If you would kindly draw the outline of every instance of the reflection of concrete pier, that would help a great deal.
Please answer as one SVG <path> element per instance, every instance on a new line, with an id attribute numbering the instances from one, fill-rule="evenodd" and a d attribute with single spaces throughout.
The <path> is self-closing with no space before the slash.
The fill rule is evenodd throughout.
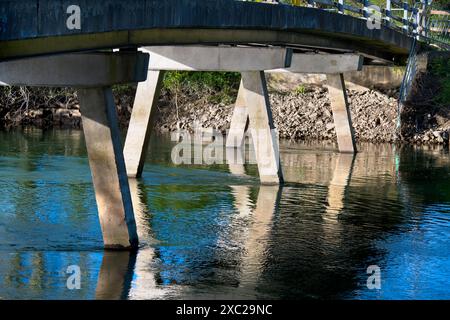
<path id="1" fill-rule="evenodd" d="M 136 260 L 136 252 L 132 251 L 105 251 L 103 254 L 103 258 L 97 284 L 96 293 L 96 299 L 107 300 L 115 300 L 126 299 L 129 293 Z"/>
<path id="2" fill-rule="evenodd" d="M 245 253 L 242 258 L 241 265 L 240 286 L 248 289 L 256 287 L 258 280 L 264 269 L 267 252 L 269 244 L 274 215 L 279 206 L 283 187 L 275 186 L 260 185 L 255 208 L 252 213 L 248 231 L 245 238 L 243 248 L 245 249 Z M 243 210 L 247 210 L 244 206 Z"/>
<path id="3" fill-rule="evenodd" d="M 334 175 L 336 164 L 336 160 L 339 154 L 331 151 L 327 152 L 322 151 L 318 152 L 310 152 L 302 153 L 301 149 L 304 145 L 294 143 L 293 146 L 301 151 L 289 152 L 290 142 L 281 146 L 282 151 L 281 156 L 281 160 L 284 166 L 284 174 L 286 182 L 293 182 L 305 184 L 312 184 L 329 185 L 329 177 Z M 355 158 L 352 171 L 352 177 L 358 179 L 375 177 L 381 174 L 387 174 L 395 176 L 396 168 L 396 159 L 399 160 L 394 146 L 387 144 L 381 144 L 377 145 L 361 143 L 359 152 Z"/>
<path id="4" fill-rule="evenodd" d="M 351 175 L 353 165 L 355 156 L 351 154 L 338 154 L 336 161 L 336 164 L 333 175 L 328 188 L 328 193 L 327 200 L 328 204 L 326 212 L 325 218 L 330 218 L 335 219 L 340 212 L 344 206 L 344 200 L 346 188 L 348 186 Z"/>
<path id="5" fill-rule="evenodd" d="M 361 154 L 356 155 L 345 153 L 341 153 L 337 155 L 335 162 L 336 162 L 331 180 L 328 187 L 328 191 L 326 199 L 327 202 L 326 209 L 323 215 L 323 222 L 322 224 L 324 237 L 324 241 L 331 245 L 336 243 L 339 244 L 341 240 L 342 229 L 339 221 L 339 217 L 345 205 L 346 193 L 350 181 L 355 158 Z"/>
<path id="6" fill-rule="evenodd" d="M 248 226 L 244 233 L 235 234 L 239 239 L 238 241 L 243 243 L 244 252 L 241 260 L 240 277 L 240 287 L 247 289 L 255 289 L 258 279 L 263 270 L 265 259 L 265 255 L 268 249 L 274 214 L 278 208 L 282 193 L 282 187 L 273 185 L 261 185 L 259 188 L 256 203 L 254 209 L 251 200 L 251 186 L 231 186 L 232 192 L 234 199 L 234 208 L 239 212 L 238 219 L 244 219 L 248 220 Z M 230 172 L 234 174 L 239 173 L 245 173 L 244 165 L 239 166 L 235 164 L 229 166 Z"/>
<path id="7" fill-rule="evenodd" d="M 137 179 L 129 179 L 130 190 L 136 222 L 137 232 L 141 241 L 141 246 L 138 251 L 105 251 L 104 254 L 98 279 L 96 293 L 96 299 L 125 299 L 130 297 L 134 297 L 150 299 L 161 298 L 165 293 L 164 289 L 158 288 L 155 274 L 150 266 L 155 259 L 155 250 L 152 246 L 155 241 L 152 236 L 153 233 L 150 226 L 150 218 L 147 205 L 145 199 L 147 197 L 143 188 L 142 181 Z M 134 284 L 133 279 L 140 279 Z"/>

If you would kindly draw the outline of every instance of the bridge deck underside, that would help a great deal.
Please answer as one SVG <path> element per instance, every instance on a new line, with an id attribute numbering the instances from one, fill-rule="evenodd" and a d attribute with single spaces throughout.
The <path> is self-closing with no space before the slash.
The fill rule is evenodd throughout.
<path id="1" fill-rule="evenodd" d="M 135 46 L 177 44 L 258 44 L 299 46 L 340 51 L 360 52 L 364 55 L 389 61 L 404 59 L 411 45 L 411 38 L 397 31 L 384 27 L 378 30 L 370 30 L 365 20 L 318 9 L 225 0 L 167 0 L 163 1 L 149 0 L 107 0 L 103 1 L 85 0 L 77 1 L 81 11 L 81 30 L 69 30 L 66 24 L 69 1 L 33 0 L 2 1 L 0 7 L 0 59 L 9 59 L 37 55 Z"/>

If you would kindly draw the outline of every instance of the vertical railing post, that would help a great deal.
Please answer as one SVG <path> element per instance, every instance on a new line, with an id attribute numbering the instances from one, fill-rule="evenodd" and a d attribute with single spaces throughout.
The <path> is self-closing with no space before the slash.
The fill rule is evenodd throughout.
<path id="1" fill-rule="evenodd" d="M 386 18 L 385 16 L 386 25 L 388 25 L 388 27 L 391 23 L 391 0 L 386 0 L 386 6 L 385 10 Z"/>
<path id="2" fill-rule="evenodd" d="M 402 17 L 403 29 L 406 34 L 408 31 L 408 10 L 409 6 L 407 2 L 403 2 L 403 19 Z"/>
<path id="3" fill-rule="evenodd" d="M 422 34 L 425 38 L 428 36 L 427 31 L 428 25 L 427 27 L 428 15 L 428 0 L 422 0 Z"/>
<path id="4" fill-rule="evenodd" d="M 363 17 L 367 19 L 369 16 L 369 11 L 368 6 L 369 8 L 370 4 L 369 0 L 364 0 L 363 3 L 364 7 L 363 12 Z"/>
<path id="5" fill-rule="evenodd" d="M 417 40 L 419 40 L 420 32 L 420 23 L 421 11 L 420 9 L 416 9 L 415 14 L 415 26 L 413 28 L 413 33 L 415 36 Z"/>
<path id="6" fill-rule="evenodd" d="M 340 14 L 344 14 L 344 0 L 339 0 L 338 3 L 338 11 Z"/>

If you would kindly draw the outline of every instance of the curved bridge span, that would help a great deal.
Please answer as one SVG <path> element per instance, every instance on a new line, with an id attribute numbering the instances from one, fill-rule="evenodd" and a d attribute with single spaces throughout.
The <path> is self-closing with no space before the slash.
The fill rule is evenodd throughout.
<path id="1" fill-rule="evenodd" d="M 401 61 L 406 57 L 413 38 L 401 32 L 382 25 L 380 29 L 368 29 L 366 20 L 321 9 L 229 0 L 107 0 L 103 1 L 89 0 L 81 0 L 75 1 L 80 9 L 80 29 L 69 29 L 66 22 L 70 16 L 67 9 L 73 2 L 65 0 L 58 1 L 48 0 L 25 0 L 21 1 L 0 1 L 0 60 L 55 53 L 154 45 L 209 44 L 259 44 L 314 48 L 347 52 L 357 52 L 369 57 L 390 61 Z"/>

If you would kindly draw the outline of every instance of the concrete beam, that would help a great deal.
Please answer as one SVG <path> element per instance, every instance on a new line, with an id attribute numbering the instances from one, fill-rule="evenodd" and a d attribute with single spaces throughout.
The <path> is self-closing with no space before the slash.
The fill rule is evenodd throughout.
<path id="1" fill-rule="evenodd" d="M 229 130 L 227 136 L 226 147 L 241 147 L 244 142 L 244 138 L 245 130 L 248 125 L 248 114 L 247 105 L 245 99 L 245 89 L 242 81 L 241 81 L 237 97 L 234 108 Z"/>
<path id="2" fill-rule="evenodd" d="M 145 158 L 156 112 L 158 100 L 164 75 L 164 71 L 148 71 L 147 80 L 138 84 L 137 90 L 132 112 L 124 147 L 124 153 L 127 175 L 133 178 L 141 176 L 143 168 L 145 162 Z"/>
<path id="3" fill-rule="evenodd" d="M 78 90 L 83 127 L 90 165 L 105 248 L 120 249 L 137 247 L 138 239 L 133 211 L 132 201 L 123 156 L 116 110 L 111 88 L 87 88 Z"/>
<path id="4" fill-rule="evenodd" d="M 155 46 L 151 47 L 145 47 L 143 50 L 151 55 L 149 70 L 168 70 L 191 71 L 233 71 L 237 72 L 244 71 L 255 71 L 279 68 L 289 67 L 290 63 L 291 52 L 289 49 L 279 48 L 243 47 L 201 46 Z"/>
<path id="5" fill-rule="evenodd" d="M 358 70 L 362 69 L 363 58 L 359 55 L 351 54 L 293 54 L 291 62 L 291 67 L 287 68 L 276 69 L 265 71 L 272 73 L 310 73 L 333 74 Z M 241 83 L 231 121 L 230 128 L 227 139 L 227 147 L 237 147 L 242 145 L 247 121 L 248 112 L 243 94 L 244 89 Z M 333 105 L 342 104 L 342 98 L 338 95 Z M 341 150 L 350 151 L 343 145 Z M 342 137 L 341 130 L 339 135 Z"/>
<path id="6" fill-rule="evenodd" d="M 273 121 L 272 112 L 271 112 L 264 71 L 253 71 L 251 72 L 242 72 L 242 79 L 243 87 L 245 90 L 245 99 L 247 103 L 252 139 L 255 151 L 256 159 L 261 183 L 278 184 L 283 182 L 283 178 L 280 161 L 278 137 Z"/>
<path id="7" fill-rule="evenodd" d="M 344 152 L 354 153 L 357 151 L 349 106 L 348 102 L 343 74 L 327 74 L 327 85 L 332 109 L 335 128 L 338 143 L 339 151 Z"/>
<path id="8" fill-rule="evenodd" d="M 330 74 L 343 73 L 353 71 L 358 71 L 362 69 L 363 61 L 363 57 L 355 54 L 293 54 L 290 67 L 265 71 L 268 72 L 279 73 L 279 72 L 302 73 L 325 74 Z"/>
<path id="9" fill-rule="evenodd" d="M 4 62 L 0 62 L 0 85 L 22 86 L 71 87 L 99 87 L 110 86 L 114 84 L 130 83 L 144 81 L 146 77 L 146 71 L 148 64 L 148 54 L 142 53 L 128 53 L 124 52 L 110 53 L 105 53 L 82 53 L 66 54 L 44 57 L 36 57 Z"/>

